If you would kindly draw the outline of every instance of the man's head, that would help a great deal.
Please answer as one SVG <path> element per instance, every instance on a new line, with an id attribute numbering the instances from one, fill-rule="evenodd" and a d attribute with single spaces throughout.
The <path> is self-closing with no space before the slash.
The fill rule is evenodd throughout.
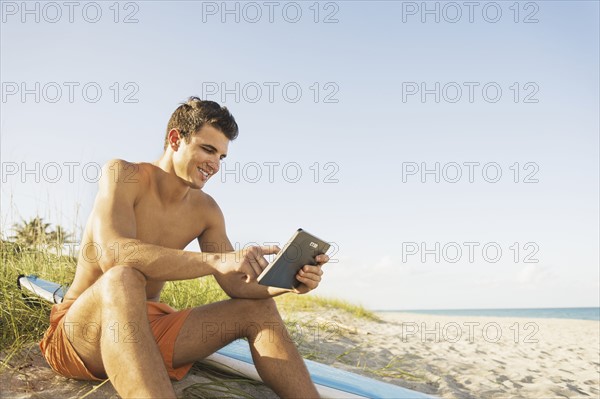
<path id="1" fill-rule="evenodd" d="M 186 103 L 182 103 L 172 114 L 168 123 L 164 144 L 164 150 L 169 146 L 169 132 L 173 129 L 177 129 L 186 142 L 189 143 L 191 135 L 197 132 L 206 124 L 210 125 L 220 131 L 231 141 L 237 137 L 238 133 L 238 126 L 234 118 L 226 107 L 221 107 L 217 102 L 200 100 L 198 97 L 190 97 Z"/>
<path id="2" fill-rule="evenodd" d="M 226 156 L 229 142 L 237 137 L 238 127 L 233 117 L 226 108 L 212 101 L 203 101 L 195 97 L 191 97 L 188 101 L 177 108 L 169 120 L 165 141 L 165 151 L 163 157 L 177 176 L 185 180 L 195 188 L 202 188 L 211 176 L 217 173 L 220 167 L 220 163 Z"/>

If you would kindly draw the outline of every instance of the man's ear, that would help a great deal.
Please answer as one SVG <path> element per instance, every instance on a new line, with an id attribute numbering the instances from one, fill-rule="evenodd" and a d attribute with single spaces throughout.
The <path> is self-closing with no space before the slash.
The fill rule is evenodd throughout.
<path id="1" fill-rule="evenodd" d="M 174 150 L 172 151 L 176 151 L 178 149 L 182 139 L 183 139 L 179 131 L 180 130 L 173 128 L 175 129 L 171 129 L 168 133 L 168 146 Z"/>

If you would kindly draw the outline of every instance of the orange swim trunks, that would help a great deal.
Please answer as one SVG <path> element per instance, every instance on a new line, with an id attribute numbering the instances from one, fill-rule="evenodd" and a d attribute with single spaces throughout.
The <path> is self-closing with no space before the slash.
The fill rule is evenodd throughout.
<path id="1" fill-rule="evenodd" d="M 68 339 L 64 324 L 64 316 L 75 301 L 67 301 L 61 304 L 54 305 L 51 310 L 50 319 L 50 326 L 46 332 L 40 344 L 41 351 L 50 366 L 58 373 L 66 377 L 83 380 L 102 380 L 88 370 Z M 161 353 L 170 378 L 176 380 L 181 380 L 187 373 L 193 364 L 186 365 L 173 369 L 173 352 L 176 338 L 191 310 L 176 311 L 166 304 L 154 302 L 147 302 L 147 313 L 150 326 Z"/>

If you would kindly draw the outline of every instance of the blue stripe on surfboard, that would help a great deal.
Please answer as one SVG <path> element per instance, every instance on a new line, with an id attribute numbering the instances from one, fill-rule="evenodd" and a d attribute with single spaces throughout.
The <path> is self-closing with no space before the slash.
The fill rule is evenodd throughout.
<path id="1" fill-rule="evenodd" d="M 391 384 L 379 381 L 366 377 L 309 360 L 304 360 L 314 383 L 341 391 L 372 398 L 416 399 L 431 399 L 432 397 L 419 392 L 414 391 Z M 242 340 L 237 340 L 217 351 L 220 354 L 253 365 L 251 354 L 247 341 Z"/>
<path id="2" fill-rule="evenodd" d="M 57 298 L 63 299 L 66 292 L 66 288 L 56 283 L 44 280 L 34 275 L 30 275 L 28 276 L 24 276 L 28 281 L 29 283 L 38 288 L 47 292 Z"/>
<path id="3" fill-rule="evenodd" d="M 432 397 L 419 392 L 400 387 L 392 384 L 386 383 L 319 363 L 305 359 L 306 365 L 315 384 L 335 389 L 340 391 L 371 398 L 417 399 L 431 399 Z M 254 366 L 249 347 L 247 342 L 243 340 L 237 340 L 217 351 L 220 354 Z M 51 293 L 55 293 L 55 297 L 63 299 L 66 288 L 56 283 L 41 279 L 34 275 L 26 276 L 30 284 Z"/>

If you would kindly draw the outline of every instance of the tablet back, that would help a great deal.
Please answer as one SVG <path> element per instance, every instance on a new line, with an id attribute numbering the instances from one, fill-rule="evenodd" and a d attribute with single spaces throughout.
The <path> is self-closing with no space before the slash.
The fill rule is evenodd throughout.
<path id="1" fill-rule="evenodd" d="M 316 265 L 315 256 L 326 253 L 330 246 L 328 243 L 316 237 L 302 229 L 298 229 L 294 235 L 290 240 L 278 254 L 274 260 L 266 267 L 258 278 L 258 282 L 263 285 L 291 289 L 296 287 L 301 284 L 295 277 L 299 270 L 305 265 Z"/>

